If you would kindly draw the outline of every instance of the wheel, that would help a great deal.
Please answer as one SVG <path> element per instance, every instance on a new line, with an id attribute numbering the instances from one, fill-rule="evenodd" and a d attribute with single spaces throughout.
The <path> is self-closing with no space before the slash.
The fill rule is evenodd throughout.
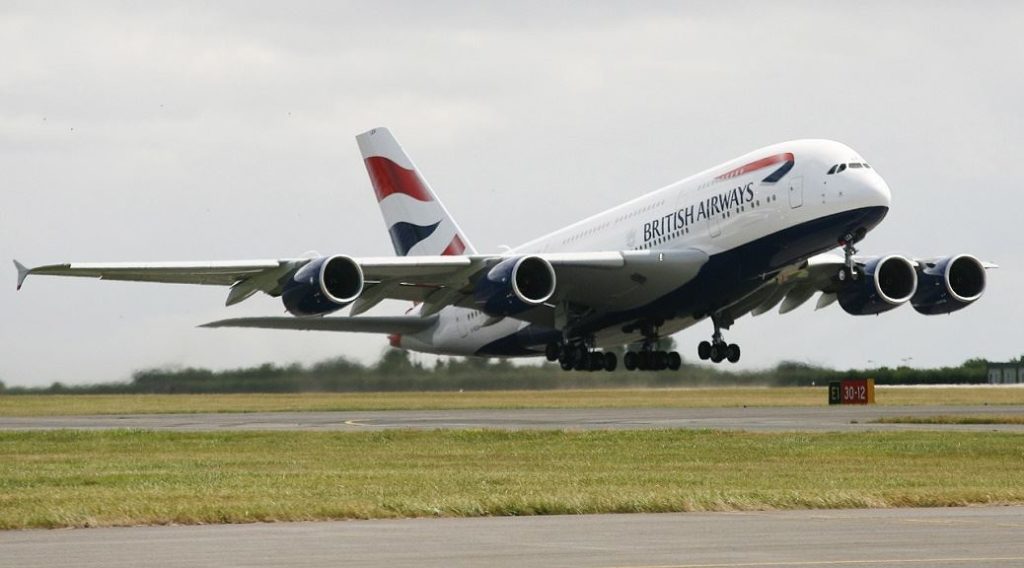
<path id="1" fill-rule="evenodd" d="M 569 371 L 573 369 L 573 365 L 571 361 L 567 358 L 562 358 L 559 362 L 560 366 L 563 371 Z"/>
<path id="2" fill-rule="evenodd" d="M 595 371 L 604 369 L 605 363 L 605 357 L 604 353 L 600 352 L 594 352 L 590 354 L 589 369 L 591 371 Z"/>
<path id="3" fill-rule="evenodd" d="M 730 344 L 727 349 L 727 358 L 730 363 L 735 363 L 739 361 L 741 354 L 740 347 L 735 344 Z"/>
<path id="4" fill-rule="evenodd" d="M 617 364 L 617 357 L 615 353 L 610 352 L 606 352 L 604 355 L 604 370 L 610 372 L 615 371 Z"/>
<path id="5" fill-rule="evenodd" d="M 650 370 L 651 357 L 651 353 L 647 351 L 641 351 L 638 355 L 638 360 L 637 369 L 644 371 Z"/>
<path id="6" fill-rule="evenodd" d="M 636 352 L 630 351 L 625 353 L 623 362 L 626 369 L 630 371 L 636 370 L 638 365 L 638 356 Z"/>
<path id="7" fill-rule="evenodd" d="M 717 344 L 713 344 L 711 348 L 710 356 L 710 360 L 715 363 L 719 363 L 725 359 L 726 353 L 725 354 L 726 348 L 724 345 Z"/>
<path id="8" fill-rule="evenodd" d="M 561 353 L 561 349 L 559 344 L 554 342 L 547 344 L 545 351 L 545 355 L 548 361 L 552 362 L 558 360 Z"/>
<path id="9" fill-rule="evenodd" d="M 654 370 L 660 371 L 666 369 L 668 365 L 668 356 L 667 352 L 663 351 L 658 351 L 654 353 L 654 366 L 653 364 Z"/>
<path id="10" fill-rule="evenodd" d="M 577 355 L 574 367 L 576 371 L 582 371 L 589 370 L 590 366 L 590 353 L 582 349 L 581 349 Z"/>
<path id="11" fill-rule="evenodd" d="M 668 369 L 675 371 L 679 370 L 682 363 L 682 359 L 679 353 L 675 351 L 671 351 L 673 352 L 668 353 Z"/>
<path id="12" fill-rule="evenodd" d="M 698 346 L 698 355 L 701 360 L 709 360 L 712 346 L 710 342 L 706 341 L 701 341 Z"/>

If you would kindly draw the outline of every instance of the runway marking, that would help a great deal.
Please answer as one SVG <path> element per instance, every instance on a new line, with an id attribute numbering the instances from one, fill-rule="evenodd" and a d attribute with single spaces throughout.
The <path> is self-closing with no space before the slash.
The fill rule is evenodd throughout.
<path id="1" fill-rule="evenodd" d="M 344 423 L 346 425 L 353 426 L 366 427 L 372 425 L 361 423 L 368 419 L 352 419 L 350 420 L 345 420 Z"/>
<path id="2" fill-rule="evenodd" d="M 904 564 L 938 564 L 961 563 L 991 563 L 1017 561 L 1024 561 L 1024 556 L 1019 557 L 969 557 L 947 558 L 907 559 L 881 559 L 802 561 L 784 561 L 732 563 L 692 564 L 651 565 L 616 566 L 608 568 L 764 568 L 786 566 L 834 566 L 879 564 L 883 565 Z"/>

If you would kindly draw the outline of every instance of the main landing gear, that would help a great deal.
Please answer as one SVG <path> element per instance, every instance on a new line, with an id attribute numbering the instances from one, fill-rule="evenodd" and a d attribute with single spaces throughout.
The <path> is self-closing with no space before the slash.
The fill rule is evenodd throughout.
<path id="1" fill-rule="evenodd" d="M 663 351 L 655 349 L 659 337 L 658 328 L 663 322 L 659 320 L 658 322 L 642 324 L 641 330 L 645 338 L 641 350 L 628 352 L 624 355 L 623 362 L 626 370 L 656 371 L 669 370 L 676 371 L 681 367 L 682 359 L 679 353 L 674 351 Z"/>
<path id="2" fill-rule="evenodd" d="M 712 316 L 712 321 L 714 325 L 714 331 L 711 342 L 703 341 L 698 345 L 698 355 L 701 360 L 710 360 L 715 363 L 719 363 L 727 359 L 731 364 L 740 361 L 741 352 L 740 347 L 735 344 L 727 344 L 722 334 L 721 330 L 722 326 L 717 316 Z"/>
<path id="3" fill-rule="evenodd" d="M 551 343 L 546 346 L 545 354 L 548 361 L 558 361 L 562 369 L 566 371 L 572 370 L 583 371 L 613 371 L 617 368 L 618 358 L 615 353 L 591 349 L 584 343 Z"/>

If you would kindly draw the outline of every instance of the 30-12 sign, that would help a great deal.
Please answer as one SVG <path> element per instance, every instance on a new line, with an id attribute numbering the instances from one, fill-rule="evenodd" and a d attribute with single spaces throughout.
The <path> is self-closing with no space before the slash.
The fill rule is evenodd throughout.
<path id="1" fill-rule="evenodd" d="M 874 397 L 874 379 L 853 379 L 830 383 L 829 388 L 829 404 L 872 404 L 875 402 Z"/>

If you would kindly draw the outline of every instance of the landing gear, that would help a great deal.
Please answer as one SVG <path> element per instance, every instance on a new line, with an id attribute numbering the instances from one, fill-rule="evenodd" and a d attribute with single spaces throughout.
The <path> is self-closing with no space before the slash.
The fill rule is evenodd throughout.
<path id="1" fill-rule="evenodd" d="M 844 266 L 837 275 L 838 281 L 843 282 L 856 280 L 859 276 L 854 258 L 854 255 L 858 252 L 853 244 L 863 238 L 865 231 L 862 229 L 854 233 L 848 233 L 842 236 L 839 240 L 839 244 L 842 246 L 844 254 Z"/>
<path id="2" fill-rule="evenodd" d="M 552 343 L 545 347 L 545 356 L 550 361 L 558 361 L 561 368 L 566 371 L 572 370 L 581 371 L 598 371 L 602 370 L 610 372 L 617 368 L 618 358 L 614 353 L 593 350 L 584 343 L 572 343 L 568 344 Z"/>
<path id="3" fill-rule="evenodd" d="M 640 329 L 646 338 L 640 351 L 631 351 L 626 353 L 624 357 L 624 364 L 627 370 L 655 371 L 668 370 L 676 371 L 681 368 L 682 359 L 679 353 L 674 351 L 666 351 L 654 350 L 658 339 L 658 328 L 663 322 L 659 322 L 643 324 Z"/>
<path id="4" fill-rule="evenodd" d="M 741 352 L 740 347 L 735 344 L 729 344 L 725 341 L 721 331 L 722 325 L 719 317 L 713 314 L 712 319 L 714 326 L 714 332 L 711 342 L 705 341 L 700 342 L 698 346 L 698 355 L 701 360 L 710 360 L 716 364 L 728 359 L 729 363 L 735 363 L 740 360 Z"/>

